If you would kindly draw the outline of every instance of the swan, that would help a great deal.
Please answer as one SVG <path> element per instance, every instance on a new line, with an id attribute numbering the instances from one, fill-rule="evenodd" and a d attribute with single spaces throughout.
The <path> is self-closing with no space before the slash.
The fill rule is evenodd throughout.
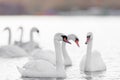
<path id="1" fill-rule="evenodd" d="M 82 58 L 82 60 L 80 64 L 80 67 L 82 71 L 91 71 L 89 72 L 96 71 L 102 71 L 106 70 L 106 66 L 101 56 L 100 52 L 96 51 L 93 51 L 92 53 L 92 45 L 93 37 L 93 33 L 92 32 L 88 32 L 87 35 L 87 39 L 85 44 L 87 44 L 87 51 L 86 55 Z"/>
<path id="2" fill-rule="evenodd" d="M 8 27 L 7 27 L 3 30 L 8 30 L 9 32 L 9 39 L 8 44 L 10 45 L 2 46 L 0 48 L 0 57 L 9 58 L 23 57 L 27 56 L 28 55 L 27 52 L 18 46 L 15 45 L 11 45 L 11 29 Z"/>
<path id="3" fill-rule="evenodd" d="M 33 32 L 35 32 L 39 33 L 39 30 L 35 27 L 32 28 L 30 32 L 30 41 L 23 43 L 22 40 L 23 32 L 23 28 L 20 27 L 19 29 L 21 29 L 21 33 L 20 44 L 21 49 L 22 48 L 29 53 L 33 51 L 34 49 L 39 48 L 40 48 L 38 44 L 39 43 L 34 42 L 33 39 Z M 19 43 L 19 42 L 18 41 L 18 43 Z"/>
<path id="4" fill-rule="evenodd" d="M 54 37 L 54 42 L 56 57 L 56 66 L 55 66 L 48 61 L 42 59 L 36 60 L 31 60 L 27 63 L 25 64 L 23 68 L 17 67 L 18 71 L 21 73 L 22 77 L 32 77 L 37 78 L 35 77 L 40 78 L 66 78 L 66 72 L 65 74 L 64 64 L 62 58 L 62 56 L 61 43 L 59 42 L 63 41 L 67 43 L 71 43 L 67 40 L 67 36 L 61 33 L 56 33 Z"/>
<path id="5" fill-rule="evenodd" d="M 62 50 L 63 54 L 64 64 L 67 68 L 67 66 L 72 66 L 72 61 L 69 56 L 66 49 L 66 43 L 64 42 L 62 42 Z M 69 34 L 68 36 L 68 40 L 73 40 L 77 45 L 79 48 L 79 41 L 78 37 L 74 34 Z"/>
<path id="6" fill-rule="evenodd" d="M 42 59 L 47 61 L 54 65 L 56 65 L 56 55 L 54 51 L 48 50 L 38 49 L 36 49 L 31 52 L 31 56 L 30 59 L 33 60 L 37 60 Z"/>
<path id="7" fill-rule="evenodd" d="M 31 55 L 32 53 L 32 59 L 36 60 L 43 59 L 48 61 L 54 65 L 57 63 L 55 61 L 56 59 L 55 55 L 56 56 L 55 54 L 56 53 L 50 50 L 36 49 L 33 51 L 32 51 Z M 62 50 L 64 63 L 65 67 L 71 66 L 72 64 L 72 62 L 66 50 L 66 42 L 62 42 Z M 72 34 L 68 35 L 68 40 L 73 40 L 79 47 L 79 40 L 76 35 Z"/>

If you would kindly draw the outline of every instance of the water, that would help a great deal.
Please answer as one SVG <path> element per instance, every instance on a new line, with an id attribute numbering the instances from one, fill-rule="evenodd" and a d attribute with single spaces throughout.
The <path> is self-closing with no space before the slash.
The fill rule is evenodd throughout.
<path id="1" fill-rule="evenodd" d="M 85 72 L 85 73 L 79 70 L 79 66 L 80 60 L 82 57 L 79 53 L 75 53 L 70 55 L 73 62 L 73 66 L 66 69 L 67 77 L 65 80 L 119 80 L 120 78 L 120 64 L 119 66 L 120 60 L 120 53 L 110 49 L 109 47 L 107 50 L 112 50 L 110 51 L 103 51 L 103 54 L 105 54 L 103 58 L 106 64 L 107 68 L 107 70 L 102 72 L 91 72 L 93 73 Z M 27 79 L 23 79 L 19 77 L 21 76 L 20 74 L 17 70 L 17 67 L 22 67 L 28 60 L 27 58 L 11 59 L 5 59 L 1 58 L 0 61 L 0 76 L 1 80 L 27 80 Z M 29 80 L 37 80 L 35 79 L 28 79 Z M 84 52 L 86 51 L 82 51 L 82 49 L 80 53 Z"/>
<path id="2" fill-rule="evenodd" d="M 67 77 L 65 80 L 120 80 L 120 49 L 120 43 L 119 45 L 120 37 L 119 27 L 120 25 L 119 20 L 120 18 L 100 17 L 81 17 L 77 16 L 79 17 L 57 17 L 59 18 L 54 17 L 46 18 L 47 17 L 30 18 L 26 19 L 21 18 L 21 17 L 16 20 L 17 19 L 13 17 L 6 19 L 1 18 L 0 20 L 2 28 L 8 23 L 8 25 L 11 25 L 12 30 L 13 28 L 13 33 L 15 33 L 14 30 L 18 28 L 15 27 L 21 24 L 19 23 L 22 23 L 25 29 L 26 33 L 23 40 L 27 40 L 26 41 L 29 39 L 27 34 L 28 34 L 30 28 L 34 26 L 32 25 L 40 26 L 38 27 L 40 30 L 40 37 L 35 36 L 35 39 L 43 48 L 48 49 L 54 50 L 53 40 L 53 36 L 56 32 L 71 33 L 73 33 L 77 35 L 80 39 L 80 48 L 78 48 L 72 41 L 72 45 L 67 45 L 67 49 L 70 56 L 72 60 L 73 64 L 73 66 L 66 69 Z M 86 33 L 90 31 L 94 33 L 93 47 L 94 45 L 93 49 L 96 49 L 101 52 L 102 57 L 107 67 L 107 70 L 103 72 L 99 72 L 85 73 L 80 71 L 79 69 L 79 65 L 83 55 L 86 53 L 86 46 L 84 43 L 86 39 Z M 0 58 L 0 80 L 23 80 L 25 79 L 21 78 L 21 74 L 18 72 L 17 67 L 21 67 L 29 60 L 26 58 L 12 59 L 8 59 Z M 2 31 L 0 36 L 3 37 L 4 40 L 0 41 L 0 44 L 5 45 L 2 43 L 6 43 L 6 37 L 5 39 L 6 34 L 2 34 Z M 32 79 L 33 80 L 40 80 L 38 79 Z M 12 39 L 15 39 L 15 35 L 14 38 Z M 32 80 L 30 79 L 28 79 L 28 80 Z"/>

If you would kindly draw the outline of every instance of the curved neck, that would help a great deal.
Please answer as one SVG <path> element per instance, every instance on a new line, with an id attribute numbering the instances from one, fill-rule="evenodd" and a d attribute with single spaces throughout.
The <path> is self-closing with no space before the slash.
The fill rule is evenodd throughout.
<path id="1" fill-rule="evenodd" d="M 22 42 L 23 34 L 23 28 L 20 28 L 21 31 L 20 42 Z"/>
<path id="2" fill-rule="evenodd" d="M 90 40 L 87 45 L 87 51 L 86 58 L 86 62 L 85 67 L 87 71 L 88 67 L 90 69 L 91 60 L 92 48 L 92 40 Z"/>
<path id="3" fill-rule="evenodd" d="M 61 70 L 65 69 L 64 68 L 62 57 L 62 54 L 60 42 L 59 42 L 55 40 L 54 41 L 55 50 L 56 56 L 56 70 L 59 70 L 57 71 Z"/>
<path id="4" fill-rule="evenodd" d="M 11 30 L 9 28 L 8 32 L 9 30 L 9 39 L 8 44 L 11 44 Z"/>
<path id="5" fill-rule="evenodd" d="M 64 42 L 62 42 L 62 47 L 63 57 L 65 62 L 70 61 L 71 61 L 71 60 L 67 52 L 66 47 L 66 43 Z"/>
<path id="6" fill-rule="evenodd" d="M 92 40 L 90 40 L 87 45 L 87 55 L 90 55 L 92 51 Z"/>
<path id="7" fill-rule="evenodd" d="M 34 30 L 32 29 L 30 33 L 30 41 L 33 41 L 33 34 Z"/>
<path id="8" fill-rule="evenodd" d="M 7 30 L 8 30 L 9 35 L 8 42 L 9 46 L 11 43 L 11 29 L 9 28 L 4 29 Z"/>

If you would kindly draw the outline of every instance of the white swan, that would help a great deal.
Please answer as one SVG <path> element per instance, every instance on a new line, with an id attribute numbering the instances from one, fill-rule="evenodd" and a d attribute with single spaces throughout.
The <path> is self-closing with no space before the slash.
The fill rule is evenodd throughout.
<path id="1" fill-rule="evenodd" d="M 30 32 L 30 41 L 23 43 L 22 40 L 23 32 L 23 28 L 19 28 L 21 29 L 21 41 L 20 39 L 21 42 L 20 47 L 22 48 L 29 53 L 33 51 L 34 49 L 39 48 L 40 48 L 38 43 L 34 42 L 33 39 L 33 32 L 35 32 L 39 33 L 39 30 L 37 28 L 33 27 Z"/>
<path id="2" fill-rule="evenodd" d="M 56 57 L 55 58 L 56 55 L 54 54 L 56 53 L 50 50 L 48 50 L 36 49 L 31 53 L 32 55 L 32 59 L 36 60 L 43 59 L 48 61 L 54 65 L 55 65 L 56 61 L 55 63 Z M 62 50 L 64 63 L 65 67 L 71 66 L 72 64 L 72 62 L 66 50 L 66 43 L 64 42 L 62 42 Z M 79 40 L 76 35 L 72 34 L 71 34 L 69 35 L 68 36 L 68 40 L 72 40 L 76 42 L 75 43 L 79 46 L 79 42 L 78 44 Z"/>
<path id="3" fill-rule="evenodd" d="M 87 44 L 87 52 L 85 56 L 83 57 L 80 65 L 80 69 L 83 71 L 102 71 L 106 70 L 106 66 L 102 58 L 100 53 L 97 51 L 93 51 L 92 53 L 92 46 L 93 36 L 92 32 L 89 32 L 87 35 L 87 40 L 85 44 Z"/>
<path id="4" fill-rule="evenodd" d="M 72 66 L 72 61 L 69 56 L 66 49 L 66 43 L 64 42 L 62 42 L 62 50 L 63 54 L 64 64 L 67 68 L 67 66 Z M 79 40 L 77 36 L 73 34 L 69 34 L 71 35 L 68 35 L 68 40 L 73 40 L 77 45 L 78 47 L 79 45 Z"/>
<path id="5" fill-rule="evenodd" d="M 30 59 L 33 60 L 37 60 L 42 59 L 47 61 L 53 64 L 54 65 L 56 65 L 56 55 L 54 51 L 48 50 L 38 49 L 36 49 L 31 52 L 31 56 Z"/>
<path id="6" fill-rule="evenodd" d="M 55 66 L 47 61 L 42 59 L 40 60 L 41 59 L 37 60 L 33 60 L 29 62 L 23 67 L 25 69 L 19 68 L 18 69 L 19 71 L 22 75 L 22 77 L 33 77 L 46 78 L 44 77 L 51 78 L 57 78 L 55 77 L 59 78 L 58 77 L 62 78 L 66 78 L 66 72 L 65 74 L 64 64 L 62 58 L 62 54 L 61 45 L 60 41 L 63 41 L 69 43 L 67 39 L 67 35 L 66 37 L 65 35 L 61 33 L 56 33 L 58 34 L 55 34 L 54 38 L 54 42 L 56 57 L 56 66 Z"/>
<path id="7" fill-rule="evenodd" d="M 0 57 L 11 58 L 20 57 L 24 57 L 28 55 L 26 52 L 27 51 L 25 51 L 21 48 L 15 45 L 11 45 L 11 29 L 8 27 L 7 27 L 3 30 L 8 30 L 9 32 L 9 42 L 8 40 L 9 44 L 10 45 L 2 46 L 0 48 Z"/>

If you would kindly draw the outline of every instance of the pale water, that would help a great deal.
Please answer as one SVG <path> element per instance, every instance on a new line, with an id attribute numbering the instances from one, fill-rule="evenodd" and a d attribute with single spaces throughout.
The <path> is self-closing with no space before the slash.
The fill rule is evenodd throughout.
<path id="1" fill-rule="evenodd" d="M 95 72 L 89 73 L 85 72 L 87 73 L 82 72 L 79 70 L 79 66 L 80 60 L 82 56 L 80 54 L 82 53 L 75 53 L 71 55 L 72 60 L 73 62 L 73 66 L 66 69 L 67 74 L 67 78 L 64 80 L 120 80 L 120 63 L 119 65 L 120 61 L 120 53 L 113 50 L 109 48 L 106 49 L 109 50 L 107 49 L 111 50 L 111 52 L 107 51 L 104 51 L 103 55 L 104 54 L 105 54 L 104 58 L 103 58 L 106 64 L 107 68 L 107 70 L 103 72 Z M 17 67 L 22 67 L 28 60 L 27 58 L 11 59 L 2 59 L 1 57 L 0 62 L 0 79 L 3 80 L 32 80 L 28 78 L 29 79 L 23 79 L 19 77 L 21 76 L 17 70 Z M 39 80 L 38 78 L 36 79 L 31 79 L 34 80 Z"/>
<path id="2" fill-rule="evenodd" d="M 78 48 L 72 41 L 72 45 L 67 44 L 67 49 L 70 56 L 72 60 L 73 66 L 66 69 L 67 78 L 64 80 L 120 80 L 120 33 L 119 29 L 120 25 L 119 20 L 120 18 L 104 17 L 56 17 L 52 17 L 48 18 L 44 17 L 33 18 L 34 17 L 26 19 L 20 18 L 18 18 L 16 22 L 16 18 L 3 19 L 0 19 L 2 27 L 1 28 L 2 31 L 3 26 L 7 26 L 6 23 L 7 21 L 9 26 L 10 25 L 13 30 L 17 29 L 18 25 L 19 25 L 22 23 L 24 27 L 27 34 L 24 36 L 24 40 L 28 39 L 28 35 L 27 35 L 29 31 L 28 29 L 29 29 L 35 25 L 36 26 L 40 29 L 40 37 L 35 36 L 35 40 L 42 46 L 42 48 L 54 50 L 53 39 L 54 34 L 57 32 L 61 32 L 69 34 L 69 33 L 73 33 L 77 35 L 79 37 L 80 41 L 80 48 Z M 94 45 L 93 49 L 96 49 L 101 52 L 102 57 L 107 67 L 107 70 L 103 72 L 84 73 L 79 70 L 79 65 L 83 55 L 86 53 L 86 45 L 84 44 L 86 39 L 86 33 L 90 31 L 94 33 L 94 39 L 93 41 Z M 26 58 L 20 58 L 10 59 L 0 58 L 0 80 L 25 80 L 21 78 L 21 74 L 18 72 L 17 67 L 21 67 L 29 60 Z M 5 35 L 1 30 L 1 34 L 0 36 L 4 38 L 4 40 L 0 41 L 3 46 L 6 41 Z M 33 80 L 40 80 L 38 79 L 31 79 Z M 15 38 L 15 37 L 17 34 L 13 37 Z M 15 33 L 14 30 L 13 33 Z M 30 79 L 26 79 L 29 80 L 31 80 Z"/>

